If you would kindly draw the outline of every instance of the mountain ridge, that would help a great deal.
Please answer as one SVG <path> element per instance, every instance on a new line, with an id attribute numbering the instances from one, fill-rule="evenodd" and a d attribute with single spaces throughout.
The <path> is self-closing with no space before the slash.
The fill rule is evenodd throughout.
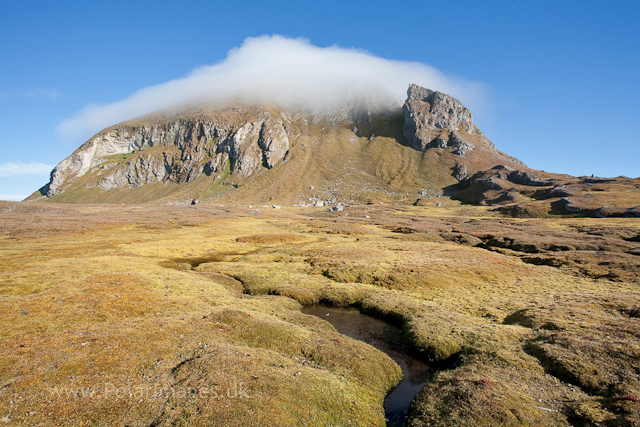
<path id="1" fill-rule="evenodd" d="M 323 115 L 315 115 L 300 111 L 286 111 L 274 106 L 235 104 L 214 108 L 203 106 L 179 112 L 168 109 L 118 124 L 101 131 L 82 145 L 52 171 L 50 182 L 27 199 L 34 200 L 43 196 L 52 201 L 87 202 L 118 201 L 135 202 L 135 198 L 109 195 L 116 190 L 137 190 L 140 202 L 163 202 L 195 199 L 212 200 L 248 184 L 262 183 L 257 188 L 269 187 L 263 198 L 249 196 L 252 191 L 240 191 L 238 200 L 296 202 L 291 185 L 299 191 L 298 203 L 314 195 L 302 190 L 314 187 L 331 187 L 331 179 L 338 183 L 354 166 L 365 172 L 362 195 L 353 190 L 348 198 L 361 202 L 369 198 L 365 193 L 377 192 L 381 196 L 387 196 L 404 186 L 404 193 L 417 191 L 424 187 L 434 191 L 457 183 L 469 174 L 500 164 L 522 167 L 522 162 L 496 150 L 494 146 L 474 124 L 470 113 L 457 99 L 411 84 L 403 109 L 386 99 L 353 100 L 342 108 Z M 283 184 L 265 185 L 265 173 L 295 158 L 303 161 L 293 162 L 302 170 L 295 171 L 283 166 L 279 172 L 295 180 L 303 179 L 304 185 Z M 186 188 L 155 189 L 144 195 L 140 188 L 159 183 L 169 186 L 195 183 Z M 351 156 L 351 166 L 342 161 Z M 268 180 L 279 182 L 278 177 L 270 176 Z M 390 163 L 387 159 L 395 159 L 397 164 Z M 402 197 L 391 196 L 398 202 Z"/>

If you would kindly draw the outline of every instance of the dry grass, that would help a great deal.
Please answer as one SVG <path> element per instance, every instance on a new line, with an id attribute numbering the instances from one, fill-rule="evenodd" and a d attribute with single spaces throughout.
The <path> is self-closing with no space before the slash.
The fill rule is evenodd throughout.
<path id="1" fill-rule="evenodd" d="M 456 368 L 439 372 L 412 404 L 409 426 L 464 425 L 639 425 L 640 409 L 632 397 L 640 395 L 640 298 L 635 236 L 639 225 L 633 220 L 615 219 L 604 223 L 578 219 L 521 221 L 499 219 L 456 205 L 446 208 L 377 206 L 331 214 L 319 209 L 280 209 L 251 215 L 248 208 L 196 207 L 56 206 L 55 210 L 35 204 L 3 204 L 0 224 L 0 417 L 9 424 L 170 426 L 178 425 L 384 425 L 382 398 L 399 377 L 399 369 L 387 356 L 369 346 L 339 335 L 327 322 L 300 313 L 301 303 L 328 302 L 351 305 L 404 326 L 405 335 L 418 355 L 437 360 L 457 358 Z M 556 268 L 522 261 L 531 255 L 531 244 L 537 257 L 565 256 L 568 263 Z M 597 279 L 582 270 L 600 268 L 617 276 Z M 571 246 L 571 250 L 556 250 L 559 244 Z"/>

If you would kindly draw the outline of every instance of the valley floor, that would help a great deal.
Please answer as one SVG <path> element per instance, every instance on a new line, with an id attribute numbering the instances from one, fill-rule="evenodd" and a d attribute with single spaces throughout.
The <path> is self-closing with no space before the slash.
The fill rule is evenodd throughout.
<path id="1" fill-rule="evenodd" d="M 211 426 L 384 426 L 383 396 L 400 380 L 400 369 L 386 354 L 340 334 L 324 320 L 301 313 L 301 306 L 321 302 L 353 307 L 400 325 L 415 354 L 426 360 L 456 362 L 436 375 L 411 404 L 408 426 L 583 426 L 640 426 L 640 220 L 631 218 L 577 218 L 505 219 L 482 207 L 449 206 L 444 208 L 371 205 L 330 212 L 322 208 L 126 205 L 70 205 L 0 202 L 0 425 L 171 426 L 194 425 Z"/>

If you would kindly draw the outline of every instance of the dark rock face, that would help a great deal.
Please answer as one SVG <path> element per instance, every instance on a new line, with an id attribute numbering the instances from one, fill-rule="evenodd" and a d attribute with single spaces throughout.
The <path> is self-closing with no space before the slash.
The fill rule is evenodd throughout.
<path id="1" fill-rule="evenodd" d="M 449 140 L 445 139 L 440 136 L 439 136 L 434 139 L 434 141 L 435 147 L 438 148 L 443 149 L 447 147 L 448 141 Z"/>
<path id="2" fill-rule="evenodd" d="M 635 218 L 640 217 L 640 206 L 633 207 L 628 209 L 622 208 L 618 208 L 606 206 L 603 206 L 593 211 L 593 217 L 603 218 L 612 217 Z"/>
<path id="3" fill-rule="evenodd" d="M 577 204 L 572 200 L 568 198 L 562 198 L 559 202 L 559 203 L 564 209 L 567 213 L 579 213 L 584 211 L 585 209 Z"/>
<path id="4" fill-rule="evenodd" d="M 568 197 L 574 195 L 574 193 L 567 189 L 565 186 L 561 185 L 556 185 L 556 186 L 550 189 L 543 192 L 541 196 L 545 198 L 559 198 Z"/>
<path id="5" fill-rule="evenodd" d="M 549 182 L 544 182 L 537 176 L 531 172 L 525 171 L 516 170 L 508 174 L 507 179 L 511 182 L 521 185 L 538 186 L 542 186 L 549 185 Z"/>
<path id="6" fill-rule="evenodd" d="M 459 181 L 463 181 L 467 179 L 468 178 L 467 167 L 465 164 L 457 163 L 455 167 L 454 168 L 454 172 L 453 176 Z"/>
<path id="7" fill-rule="evenodd" d="M 640 206 L 638 206 L 628 209 L 625 216 L 630 217 L 640 217 Z"/>
<path id="8" fill-rule="evenodd" d="M 507 181 L 513 184 L 528 186 L 546 186 L 553 185 L 554 181 L 543 181 L 536 175 L 530 171 L 518 170 L 503 165 L 499 165 L 489 170 L 479 172 L 473 175 L 471 179 L 471 184 L 482 184 L 490 182 L 492 183 L 487 186 L 492 189 L 506 189 L 503 185 L 496 182 L 496 179 Z"/>

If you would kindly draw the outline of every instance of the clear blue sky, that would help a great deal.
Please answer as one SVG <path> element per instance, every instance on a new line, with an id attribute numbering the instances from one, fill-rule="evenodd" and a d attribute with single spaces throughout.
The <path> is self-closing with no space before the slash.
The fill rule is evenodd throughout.
<path id="1" fill-rule="evenodd" d="M 363 49 L 383 58 L 424 62 L 447 74 L 483 83 L 487 90 L 486 110 L 473 112 L 477 124 L 499 149 L 522 160 L 532 168 L 577 175 L 640 176 L 640 29 L 640 1 L 384 1 L 271 1 L 267 2 L 235 1 L 12 1 L 0 2 L 0 197 L 29 194 L 47 182 L 49 173 L 15 175 L 32 162 L 54 166 L 84 141 L 67 141 L 57 134 L 54 127 L 90 103 L 106 104 L 126 98 L 138 89 L 184 76 L 197 67 L 223 61 L 229 49 L 241 45 L 245 37 L 272 34 L 307 38 L 316 46 L 338 45 Z M 32 171 L 41 171 L 43 166 L 31 165 Z"/>

